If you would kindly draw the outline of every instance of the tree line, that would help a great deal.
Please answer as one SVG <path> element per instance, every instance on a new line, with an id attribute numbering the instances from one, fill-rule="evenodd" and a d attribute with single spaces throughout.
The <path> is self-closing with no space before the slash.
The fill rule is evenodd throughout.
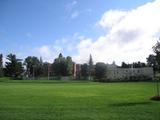
<path id="1" fill-rule="evenodd" d="M 15 54 L 8 54 L 6 58 L 7 60 L 3 67 L 3 56 L 4 55 L 0 54 L 0 77 L 7 76 L 5 77 L 10 77 L 14 79 L 21 79 L 25 77 L 26 78 L 34 79 L 39 77 L 56 76 L 60 77 L 63 76 L 73 76 L 74 72 L 74 64 L 76 64 L 72 61 L 72 57 L 69 56 L 65 57 L 60 53 L 58 57 L 54 59 L 53 63 L 43 62 L 42 57 L 38 58 L 34 56 L 29 56 L 23 60 L 22 59 L 18 59 Z M 107 68 L 107 64 L 106 64 L 102 62 L 98 62 L 95 64 L 94 65 L 92 57 L 90 54 L 88 62 L 89 63 L 85 63 L 80 66 L 81 71 L 81 75 L 79 79 L 89 79 L 87 80 L 96 79 L 101 80 L 106 77 Z M 130 68 L 132 67 L 137 68 L 144 67 L 148 66 L 153 67 L 154 71 L 155 72 L 160 70 L 160 42 L 158 41 L 153 48 L 154 54 L 149 55 L 147 58 L 147 64 L 145 63 L 139 62 L 135 62 L 131 64 L 130 64 L 123 62 L 122 62 L 121 66 L 118 67 L 123 68 Z"/>
<path id="2" fill-rule="evenodd" d="M 72 75 L 73 71 L 73 66 L 74 62 L 73 62 L 71 57 L 69 56 L 66 57 L 66 58 L 60 53 L 58 57 L 58 58 L 55 59 L 53 63 L 43 62 L 42 57 L 38 58 L 34 56 L 29 56 L 23 60 L 22 59 L 18 59 L 15 54 L 10 54 L 6 56 L 7 62 L 6 60 L 5 64 L 3 68 L 3 56 L 4 55 L 0 54 L 0 77 L 4 76 L 13 78 L 14 79 L 21 79 L 25 76 L 27 78 L 31 78 L 33 79 L 39 77 L 44 77 L 49 75 L 52 76 L 68 76 Z"/>

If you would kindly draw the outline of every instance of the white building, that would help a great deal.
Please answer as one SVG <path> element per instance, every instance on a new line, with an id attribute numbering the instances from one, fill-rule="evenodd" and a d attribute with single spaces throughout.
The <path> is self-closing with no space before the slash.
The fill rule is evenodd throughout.
<path id="1" fill-rule="evenodd" d="M 121 68 L 117 67 L 114 63 L 110 65 L 108 63 L 107 65 L 107 69 L 106 78 L 110 80 L 130 80 L 134 79 L 132 80 L 148 79 L 152 79 L 154 75 L 153 70 L 153 68 L 151 67 L 134 68 L 133 67 L 131 68 Z"/>

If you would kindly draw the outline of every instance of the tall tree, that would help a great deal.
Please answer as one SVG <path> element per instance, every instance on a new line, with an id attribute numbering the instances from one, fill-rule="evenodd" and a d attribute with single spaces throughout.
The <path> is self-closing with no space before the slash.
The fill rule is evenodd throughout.
<path id="1" fill-rule="evenodd" d="M 14 78 L 15 79 L 21 79 L 22 78 L 22 74 L 24 70 L 23 71 L 22 61 L 21 63 L 22 60 L 21 59 L 17 59 L 16 57 L 17 56 L 13 54 L 9 54 L 8 56 L 7 54 L 7 58 L 8 62 L 5 63 L 6 70 L 6 74 L 10 77 Z"/>
<path id="2" fill-rule="evenodd" d="M 73 62 L 71 57 L 69 56 L 67 56 L 66 61 L 66 65 L 67 69 L 66 67 L 67 71 L 66 71 L 68 76 L 72 75 L 73 73 Z"/>
<path id="3" fill-rule="evenodd" d="M 153 46 L 153 50 L 156 55 L 155 56 L 156 61 L 155 62 L 156 68 L 159 72 L 160 68 L 160 43 L 158 40 L 155 46 Z M 159 85 L 159 81 L 160 77 L 159 79 L 160 76 L 157 75 L 156 78 L 157 76 L 156 83 L 157 95 L 151 98 L 151 99 L 156 100 L 160 100 L 160 94 Z"/>
<path id="4" fill-rule="evenodd" d="M 47 62 L 44 62 L 43 65 L 43 71 L 42 76 L 47 77 L 48 77 L 49 80 L 49 78 L 52 74 L 53 70 L 52 72 L 52 67 L 51 66 L 53 65 Z"/>
<path id="5" fill-rule="evenodd" d="M 35 78 L 33 77 L 37 77 L 41 75 L 42 74 L 41 70 L 43 69 L 40 69 L 42 65 L 40 64 L 43 64 L 42 59 L 40 63 L 40 61 L 37 57 L 33 56 L 27 56 L 29 57 L 25 58 L 24 64 L 26 65 L 27 73 L 27 74 L 29 78 L 31 77 Z"/>
<path id="6" fill-rule="evenodd" d="M 156 61 L 156 65 L 159 72 L 160 68 L 160 42 L 158 40 L 156 44 L 155 45 L 154 47 L 153 45 L 153 50 L 156 55 L 155 54 Z"/>
<path id="7" fill-rule="evenodd" d="M 88 64 L 89 66 L 89 79 L 90 81 L 93 73 L 94 66 L 93 65 L 93 61 L 91 53 L 90 55 Z"/>
<path id="8" fill-rule="evenodd" d="M 150 57 L 147 58 L 147 63 L 149 67 L 153 67 L 154 72 L 155 74 L 156 68 L 156 56 L 152 54 L 148 56 Z"/>
<path id="9" fill-rule="evenodd" d="M 89 72 L 89 68 L 87 64 L 86 63 L 82 65 L 81 66 L 81 74 L 84 79 L 88 79 Z"/>
<path id="10" fill-rule="evenodd" d="M 97 62 L 99 63 L 96 63 L 95 68 L 95 74 L 96 80 L 97 78 L 100 82 L 101 81 L 105 78 L 106 74 L 106 64 L 101 62 Z"/>
<path id="11" fill-rule="evenodd" d="M 67 72 L 66 66 L 66 62 L 65 57 L 62 57 L 64 56 L 60 53 L 58 57 L 58 58 L 55 59 L 53 65 L 54 74 L 57 76 L 66 76 L 67 74 L 66 70 Z"/>
<path id="12" fill-rule="evenodd" d="M 4 76 L 3 75 L 3 56 L 4 55 L 0 54 L 0 77 Z"/>
<path id="13" fill-rule="evenodd" d="M 67 58 L 63 57 L 64 56 L 60 53 L 58 57 L 58 58 L 55 59 L 53 65 L 53 70 L 55 75 L 58 76 L 69 76 L 73 74 L 73 62 L 71 57 L 69 56 L 65 57 Z"/>

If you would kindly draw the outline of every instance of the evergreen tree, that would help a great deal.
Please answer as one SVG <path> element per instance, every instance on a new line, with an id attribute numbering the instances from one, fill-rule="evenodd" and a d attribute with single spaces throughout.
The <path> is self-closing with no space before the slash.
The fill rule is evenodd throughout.
<path id="1" fill-rule="evenodd" d="M 5 63 L 6 71 L 7 76 L 11 77 L 15 79 L 21 79 L 22 78 L 22 74 L 24 70 L 23 71 L 22 61 L 21 63 L 22 60 L 21 59 L 17 59 L 16 57 L 17 56 L 13 54 L 9 54 L 8 56 L 7 54 L 7 58 L 8 62 Z"/>

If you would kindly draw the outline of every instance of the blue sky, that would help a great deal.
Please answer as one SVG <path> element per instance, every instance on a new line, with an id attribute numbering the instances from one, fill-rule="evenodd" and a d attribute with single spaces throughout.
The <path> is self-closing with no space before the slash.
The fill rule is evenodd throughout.
<path id="1" fill-rule="evenodd" d="M 74 57 L 75 61 L 81 62 L 87 60 L 82 60 L 83 56 L 80 55 L 79 44 L 89 41 L 94 44 L 101 36 L 106 36 L 111 30 L 111 28 L 104 28 L 100 27 L 97 23 L 101 20 L 105 12 L 112 10 L 125 11 L 131 11 L 150 2 L 155 2 L 152 0 L 93 0 L 33 0 L 0 0 L 0 53 L 3 53 L 5 55 L 10 53 L 14 53 L 18 55 L 18 57 L 24 58 L 29 55 L 42 56 L 46 61 L 50 61 L 56 57 L 59 52 L 62 52 L 65 56 L 69 55 Z M 105 62 L 114 60 L 114 58 L 107 58 L 106 56 L 106 60 L 97 59 Z M 128 60 L 124 59 L 122 60 L 117 60 L 119 61 Z M 96 55 L 93 55 L 95 58 L 96 59 Z M 91 52 L 89 53 L 94 54 L 94 53 Z"/>

